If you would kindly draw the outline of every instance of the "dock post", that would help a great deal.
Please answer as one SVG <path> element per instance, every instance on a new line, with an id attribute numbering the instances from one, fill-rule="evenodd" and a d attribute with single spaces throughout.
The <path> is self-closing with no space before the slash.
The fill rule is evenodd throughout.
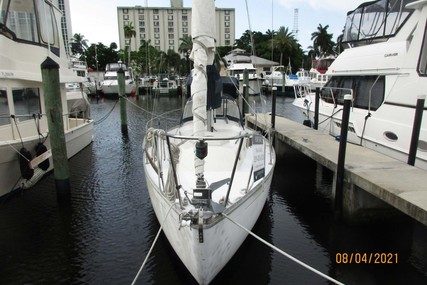
<path id="1" fill-rule="evenodd" d="M 241 114 L 244 121 L 245 121 L 246 108 L 244 107 L 246 106 L 245 102 L 246 98 L 245 98 L 243 99 L 242 100 L 242 106 L 241 113 L 243 114 Z M 246 94 L 248 86 L 244 82 L 243 87 L 243 94 Z"/>
<path id="2" fill-rule="evenodd" d="M 118 80 L 118 93 L 120 104 L 120 108 L 121 128 L 122 134 L 127 135 L 128 131 L 127 126 L 127 117 L 125 91 L 125 84 L 124 71 L 121 67 L 117 72 Z"/>
<path id="3" fill-rule="evenodd" d="M 417 150 L 420 132 L 425 101 L 426 96 L 425 95 L 421 95 L 419 96 L 418 96 L 415 114 L 413 127 L 410 145 L 410 149 L 409 151 L 407 164 L 414 166 L 415 164 Z"/>
<path id="4" fill-rule="evenodd" d="M 52 152 L 52 157 L 54 169 L 54 175 L 57 197 L 61 201 L 65 201 L 70 200 L 70 190 L 69 169 L 66 144 L 65 138 L 63 117 L 63 110 L 60 91 L 59 65 L 54 60 L 49 57 L 41 64 L 42 81 L 44 88 L 44 97 L 50 141 Z"/>
<path id="5" fill-rule="evenodd" d="M 315 96 L 315 107 L 314 120 L 313 129 L 318 130 L 319 109 L 320 93 L 320 88 L 318 87 L 316 87 Z"/>
<path id="6" fill-rule="evenodd" d="M 277 91 L 277 87 L 272 87 L 272 107 L 271 122 L 272 128 L 275 129 L 275 125 L 276 107 L 276 101 Z"/>
<path id="7" fill-rule="evenodd" d="M 335 217 L 336 218 L 340 219 L 342 215 L 343 203 L 344 174 L 345 166 L 345 160 L 347 137 L 348 127 L 349 121 L 350 111 L 352 96 L 348 94 L 344 96 L 344 101 L 340 135 L 339 148 L 337 167 L 336 177 L 335 192 L 335 199 L 334 203 Z"/>
<path id="8" fill-rule="evenodd" d="M 243 118 L 247 112 L 249 108 L 248 106 L 249 98 L 249 72 L 246 68 L 243 73 L 243 81 L 244 87 L 246 84 L 246 89 L 243 89 L 244 101 L 242 105 L 242 106 Z"/>
<path id="9" fill-rule="evenodd" d="M 286 96 L 285 92 L 286 90 L 286 74 L 284 71 L 282 74 L 282 96 Z"/>

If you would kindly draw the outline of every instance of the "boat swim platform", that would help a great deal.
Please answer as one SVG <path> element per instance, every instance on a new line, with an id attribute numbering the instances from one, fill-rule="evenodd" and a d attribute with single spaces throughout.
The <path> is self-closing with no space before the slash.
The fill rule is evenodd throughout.
<path id="1" fill-rule="evenodd" d="M 375 215 L 380 214 L 387 204 L 427 226 L 427 171 L 410 165 L 370 149 L 347 142 L 344 175 L 343 202 L 343 215 L 349 216 L 352 220 L 351 214 L 364 215 L 365 220 L 369 220 L 373 217 L 368 214 Z M 334 174 L 334 180 L 332 194 L 334 199 L 336 173 L 339 149 L 339 141 L 329 134 L 307 127 L 302 124 L 280 116 L 275 117 L 275 145 L 279 160 L 284 147 L 290 147 L 315 161 L 322 166 L 331 170 Z M 266 121 L 271 126 L 271 114 L 247 114 L 245 118 L 247 124 L 255 128 L 266 130 Z"/>

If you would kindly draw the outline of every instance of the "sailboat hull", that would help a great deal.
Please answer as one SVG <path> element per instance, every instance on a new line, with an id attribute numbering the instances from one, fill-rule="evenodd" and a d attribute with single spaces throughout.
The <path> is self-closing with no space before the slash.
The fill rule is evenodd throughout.
<path id="1" fill-rule="evenodd" d="M 201 235 L 198 226 L 187 226 L 181 227 L 180 222 L 180 216 L 181 212 L 177 203 L 172 202 L 167 199 L 157 186 L 157 183 L 151 179 L 149 173 L 146 173 L 148 190 L 153 207 L 158 220 L 162 227 L 165 234 L 174 250 L 183 263 L 199 284 L 209 284 L 236 252 L 246 238 L 248 233 L 240 228 L 231 221 L 222 215 L 215 218 L 212 222 L 203 225 Z M 252 229 L 256 222 L 265 204 L 268 195 L 272 177 L 272 170 L 258 186 L 251 190 L 251 193 L 247 195 L 234 207 L 227 208 L 224 212 L 232 220 L 240 224 L 247 229 Z"/>

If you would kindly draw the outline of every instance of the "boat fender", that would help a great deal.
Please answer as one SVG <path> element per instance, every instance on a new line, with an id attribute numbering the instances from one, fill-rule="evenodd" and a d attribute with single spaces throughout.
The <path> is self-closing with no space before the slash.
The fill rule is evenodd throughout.
<path id="1" fill-rule="evenodd" d="M 303 123 L 303 125 L 311 128 L 312 126 L 312 121 L 310 120 L 304 120 Z"/>
<path id="2" fill-rule="evenodd" d="M 36 156 L 39 156 L 44 153 L 48 150 L 46 146 L 42 143 L 39 143 L 36 147 Z M 50 164 L 49 159 L 46 159 L 38 165 L 38 167 L 45 171 L 49 168 Z"/>
<path id="3" fill-rule="evenodd" d="M 30 152 L 25 148 L 23 146 L 20 151 L 19 159 L 21 175 L 24 178 L 28 180 L 29 179 L 33 176 L 34 172 L 34 171 L 30 166 L 29 160 L 30 161 L 32 160 L 32 156 Z"/>

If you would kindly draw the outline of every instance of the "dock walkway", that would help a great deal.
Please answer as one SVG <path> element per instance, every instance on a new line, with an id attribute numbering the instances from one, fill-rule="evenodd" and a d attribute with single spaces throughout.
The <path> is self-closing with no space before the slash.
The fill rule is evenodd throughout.
<path id="1" fill-rule="evenodd" d="M 381 154 L 373 150 L 349 143 L 346 149 L 345 171 L 344 175 L 346 182 L 355 185 L 427 226 L 427 171 L 409 165 L 405 163 Z M 335 173 L 337 167 L 339 144 L 334 137 L 285 118 L 276 116 L 275 122 L 276 138 L 280 141 L 304 154 Z M 268 114 L 258 114 L 256 119 L 254 115 L 246 115 L 246 122 L 262 129 L 266 129 L 265 121 L 270 122 L 272 117 Z"/>

